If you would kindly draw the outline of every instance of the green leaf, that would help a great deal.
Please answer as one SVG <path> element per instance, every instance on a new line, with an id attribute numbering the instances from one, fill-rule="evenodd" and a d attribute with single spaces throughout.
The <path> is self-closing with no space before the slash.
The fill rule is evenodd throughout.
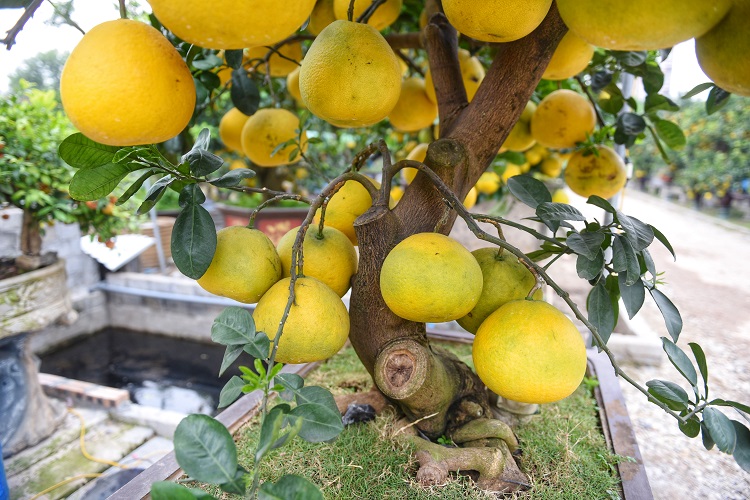
<path id="1" fill-rule="evenodd" d="M 600 232 L 584 232 L 580 233 L 574 233 L 569 236 L 566 241 L 567 246 L 571 248 L 576 253 L 584 256 L 590 260 L 594 260 L 599 252 L 601 251 L 601 246 L 605 239 L 605 235 Z"/>
<path id="2" fill-rule="evenodd" d="M 325 500 L 318 487 L 304 478 L 294 475 L 283 475 L 276 483 L 266 482 L 262 484 L 258 493 L 258 500 Z"/>
<path id="3" fill-rule="evenodd" d="M 70 182 L 69 191 L 71 197 L 78 201 L 86 201 L 97 200 L 110 194 L 117 186 L 122 179 L 130 173 L 146 168 L 145 166 L 137 163 L 119 164 L 107 163 L 102 165 L 85 167 L 80 168 L 74 175 Z"/>
<path id="4" fill-rule="evenodd" d="M 672 302 L 661 292 L 656 289 L 650 289 L 649 292 L 657 305 L 664 318 L 667 330 L 674 342 L 677 342 L 683 325 L 683 322 L 679 312 Z"/>
<path id="5" fill-rule="evenodd" d="M 661 337 L 663 348 L 671 362 L 681 374 L 692 386 L 697 387 L 697 374 L 689 358 L 680 347 L 665 337 Z"/>
<path id="6" fill-rule="evenodd" d="M 232 187 L 238 185 L 244 179 L 252 178 L 256 176 L 256 174 L 253 170 L 246 168 L 241 168 L 237 169 L 231 170 L 222 176 L 218 178 L 210 180 L 208 181 L 213 185 L 219 187 Z"/>
<path id="7" fill-rule="evenodd" d="M 227 493 L 238 495 L 244 495 L 247 485 L 246 484 L 246 479 L 248 475 L 246 471 L 240 466 L 238 466 L 234 477 L 231 481 L 224 483 L 220 485 L 221 490 Z"/>
<path id="8" fill-rule="evenodd" d="M 210 91 L 217 89 L 221 86 L 221 81 L 219 77 L 215 73 L 211 72 L 203 71 L 198 74 L 198 79 L 205 88 Z"/>
<path id="9" fill-rule="evenodd" d="M 219 372 L 219 376 L 222 376 L 225 371 L 236 361 L 239 356 L 243 351 L 244 346 L 240 345 L 227 345 L 222 361 Z"/>
<path id="10" fill-rule="evenodd" d="M 552 198 L 550 193 L 546 186 L 540 181 L 530 176 L 514 176 L 507 180 L 507 185 L 511 193 L 523 203 L 535 209 L 542 203 L 551 202 Z"/>
<path id="11" fill-rule="evenodd" d="M 637 279 L 632 285 L 626 285 L 626 276 L 621 273 L 618 277 L 620 291 L 629 319 L 632 319 L 637 313 L 643 305 L 645 298 L 645 290 L 644 285 L 641 279 Z"/>
<path id="12" fill-rule="evenodd" d="M 707 82 L 698 85 L 681 97 L 681 99 L 688 99 L 697 95 L 710 88 L 714 87 L 716 85 L 712 82 Z"/>
<path id="13" fill-rule="evenodd" d="M 603 253 L 600 249 L 594 259 L 590 260 L 583 255 L 579 255 L 576 262 L 576 268 L 578 276 L 583 279 L 590 280 L 596 279 L 600 274 L 604 266 L 604 258 Z"/>
<path id="14" fill-rule="evenodd" d="M 232 73 L 231 81 L 232 85 L 230 95 L 233 105 L 244 114 L 249 116 L 254 114 L 258 109 L 260 102 L 260 94 L 257 86 L 249 76 L 246 70 L 242 69 L 235 69 Z"/>
<path id="15" fill-rule="evenodd" d="M 196 185 L 192 185 L 184 187 L 180 193 L 178 201 L 179 206 L 183 208 L 193 204 L 201 204 L 205 202 L 206 198 L 204 194 L 200 188 Z"/>
<path id="16" fill-rule="evenodd" d="M 705 353 L 700 345 L 696 343 L 690 342 L 688 344 L 695 358 L 704 383 L 705 396 L 707 397 L 708 393 L 708 371 Z"/>
<path id="17" fill-rule="evenodd" d="M 707 450 L 711 450 L 715 444 L 705 423 L 706 422 L 701 422 L 701 429 L 702 441 L 704 446 Z"/>
<path id="18" fill-rule="evenodd" d="M 223 484 L 234 480 L 237 467 L 236 447 L 230 433 L 220 422 L 206 415 L 194 414 L 183 419 L 177 427 L 174 434 L 174 446 L 176 459 L 181 468 L 192 478 L 198 481 L 216 484 Z"/>
<path id="19" fill-rule="evenodd" d="M 157 170 L 150 170 L 143 174 L 121 195 L 118 199 L 115 204 L 119 206 L 121 205 L 131 198 L 142 186 L 145 181 L 151 177 L 159 173 Z"/>
<path id="20" fill-rule="evenodd" d="M 648 392 L 658 400 L 665 404 L 672 410 L 679 411 L 686 409 L 689 402 L 688 394 L 678 385 L 670 381 L 656 380 L 647 381 Z"/>
<path id="21" fill-rule="evenodd" d="M 267 335 L 263 332 L 257 332 L 251 341 L 244 346 L 244 351 L 257 360 L 260 359 L 267 359 L 269 356 L 271 342 Z"/>
<path id="22" fill-rule="evenodd" d="M 190 150 L 208 150 L 210 143 L 210 130 L 207 128 L 203 128 L 200 132 L 198 137 Z M 184 162 L 184 156 L 183 159 Z"/>
<path id="23" fill-rule="evenodd" d="M 645 112 L 654 112 L 662 110 L 665 111 L 677 111 L 680 109 L 678 105 L 668 98 L 662 95 L 658 94 L 650 94 L 646 96 L 645 105 Z"/>
<path id="24" fill-rule="evenodd" d="M 637 218 L 626 215 L 617 209 L 615 215 L 618 222 L 621 226 L 632 246 L 635 251 L 641 251 L 645 249 L 650 245 L 654 238 L 654 233 L 650 226 L 642 222 Z"/>
<path id="25" fill-rule="evenodd" d="M 175 180 L 171 175 L 166 175 L 158 180 L 149 188 L 144 201 L 137 210 L 137 214 L 141 215 L 151 210 L 163 196 L 166 190 Z"/>
<path id="26" fill-rule="evenodd" d="M 242 66 L 243 60 L 244 51 L 241 49 L 237 49 L 235 50 L 225 50 L 224 54 L 224 58 L 228 66 L 234 69 L 238 69 Z"/>
<path id="27" fill-rule="evenodd" d="M 719 399 L 714 399 L 709 404 L 713 405 L 731 407 L 735 408 L 742 411 L 750 417 L 750 406 L 745 405 L 741 403 L 735 401 Z"/>
<path id="28" fill-rule="evenodd" d="M 659 240 L 669 251 L 676 261 L 676 256 L 675 252 L 670 243 L 667 239 L 658 229 L 651 225 L 649 225 L 655 236 L 657 240 Z"/>
<path id="29" fill-rule="evenodd" d="M 575 208 L 567 204 L 550 202 L 545 202 L 539 204 L 536 208 L 536 215 L 544 221 L 586 221 L 585 216 Z"/>
<path id="30" fill-rule="evenodd" d="M 222 389 L 219 398 L 218 408 L 223 408 L 228 406 L 236 401 L 241 396 L 244 383 L 240 377 L 235 375 L 227 383 Z"/>
<path id="31" fill-rule="evenodd" d="M 593 287 L 588 296 L 587 301 L 588 319 L 591 324 L 596 327 L 597 331 L 602 339 L 606 344 L 615 326 L 615 316 L 609 293 L 606 289 L 603 282 L 600 281 L 597 285 Z"/>
<path id="32" fill-rule="evenodd" d="M 523 165 L 526 161 L 525 156 L 520 152 L 510 151 L 506 151 L 499 154 L 496 158 L 499 160 L 504 160 L 509 163 L 517 165 Z"/>
<path id="33" fill-rule="evenodd" d="M 181 211 L 174 224 L 171 241 L 171 250 L 174 263 L 183 274 L 193 279 L 198 279 L 206 272 L 213 258 L 216 249 L 217 239 L 215 226 L 210 214 L 200 204 L 188 204 Z M 192 188 L 200 190 L 195 184 L 186 187 L 184 191 Z"/>
<path id="34" fill-rule="evenodd" d="M 223 160 L 221 157 L 203 149 L 193 149 L 182 157 L 182 161 L 187 162 L 190 166 L 190 170 L 195 176 L 202 177 L 209 175 L 219 169 L 223 164 Z"/>
<path id="35" fill-rule="evenodd" d="M 633 284 L 640 279 L 640 267 L 636 253 L 632 247 L 629 240 L 621 235 L 615 234 L 613 242 L 613 264 L 614 268 L 621 267 L 626 274 L 625 284 L 629 286 Z"/>
<path id="36" fill-rule="evenodd" d="M 192 489 L 170 481 L 160 481 L 152 484 L 150 494 L 152 500 L 215 500 L 215 498 L 204 491 L 197 489 Z"/>
<path id="37" fill-rule="evenodd" d="M 658 93 L 664 85 L 664 75 L 659 65 L 655 62 L 649 61 L 645 66 L 645 72 L 641 74 L 642 82 L 646 93 L 650 95 Z"/>
<path id="38" fill-rule="evenodd" d="M 592 195 L 587 199 L 587 203 L 601 208 L 610 213 L 615 215 L 616 210 L 607 200 L 596 195 Z"/>
<path id="39" fill-rule="evenodd" d="M 255 460 L 259 461 L 264 457 L 266 453 L 272 449 L 273 445 L 279 438 L 282 427 L 284 423 L 284 416 L 288 413 L 290 409 L 289 405 L 284 404 L 280 404 L 273 407 L 268 413 L 263 420 L 260 433 L 259 440 L 255 453 Z"/>
<path id="40" fill-rule="evenodd" d="M 193 59 L 192 62 L 193 67 L 200 70 L 209 70 L 219 66 L 223 65 L 224 61 L 220 58 L 214 54 L 210 54 L 201 59 Z"/>
<path id="41" fill-rule="evenodd" d="M 714 86 L 710 91 L 706 103 L 706 109 L 708 116 L 718 111 L 724 107 L 729 102 L 729 98 L 732 97 L 730 93 L 716 86 Z"/>
<path id="42" fill-rule="evenodd" d="M 642 274 L 646 272 L 650 273 L 653 278 L 653 282 L 655 285 L 657 274 L 654 262 L 648 250 L 645 249 L 639 253 L 639 263 L 642 259 L 641 270 Z"/>
<path id="43" fill-rule="evenodd" d="M 255 324 L 251 313 L 242 307 L 232 306 L 224 309 L 215 319 L 211 328 L 211 339 L 215 342 L 224 345 L 243 345 L 252 341 L 256 331 Z"/>
<path id="44" fill-rule="evenodd" d="M 682 129 L 676 123 L 666 120 L 656 120 L 654 124 L 657 133 L 666 145 L 672 149 L 677 150 L 681 149 L 686 145 L 687 141 Z"/>
<path id="45" fill-rule="evenodd" d="M 750 430 L 742 424 L 740 422 L 732 420 L 732 423 L 735 429 L 736 439 L 736 443 L 733 456 L 737 464 L 746 472 L 750 472 Z"/>
<path id="46" fill-rule="evenodd" d="M 695 438 L 700 434 L 701 430 L 700 420 L 696 416 L 692 416 L 686 423 L 678 423 L 679 429 L 687 436 L 691 438 Z"/>
<path id="47" fill-rule="evenodd" d="M 304 380 L 300 375 L 289 373 L 281 373 L 276 376 L 276 382 L 284 386 L 284 390 L 279 395 L 284 399 L 291 402 L 300 388 L 301 389 L 304 385 Z"/>
<path id="48" fill-rule="evenodd" d="M 648 56 L 648 52 L 644 51 L 618 51 L 612 50 L 610 52 L 613 57 L 624 66 L 635 67 L 639 66 L 647 60 Z"/>
<path id="49" fill-rule="evenodd" d="M 328 406 L 315 403 L 306 403 L 297 406 L 290 411 L 287 418 L 293 422 L 302 421 L 302 425 L 299 431 L 299 436 L 303 439 L 309 442 L 321 442 L 330 440 L 338 436 L 343 429 L 343 425 L 341 416 L 337 409 L 332 411 Z"/>
<path id="50" fill-rule="evenodd" d="M 636 136 L 642 133 L 646 128 L 646 122 L 643 117 L 635 113 L 629 112 L 618 114 L 616 125 L 617 129 L 621 130 L 625 135 L 632 136 Z"/>
<path id="51" fill-rule="evenodd" d="M 720 411 L 714 408 L 709 407 L 704 409 L 703 414 L 704 422 L 710 433 L 712 439 L 720 450 L 725 453 L 732 454 L 735 448 L 737 439 L 736 432 L 731 420 Z"/>
<path id="52" fill-rule="evenodd" d="M 97 167 L 111 163 L 120 147 L 104 145 L 89 139 L 80 133 L 74 133 L 62 141 L 58 149 L 59 155 L 66 163 L 75 168 L 90 168 Z"/>

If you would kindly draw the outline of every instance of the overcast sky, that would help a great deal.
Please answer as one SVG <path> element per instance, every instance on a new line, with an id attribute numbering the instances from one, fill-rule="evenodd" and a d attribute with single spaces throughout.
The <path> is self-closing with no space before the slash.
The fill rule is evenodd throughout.
<path id="1" fill-rule="evenodd" d="M 80 32 L 68 26 L 56 27 L 47 25 L 45 21 L 51 18 L 54 9 L 45 1 L 17 38 L 17 44 L 9 51 L 0 46 L 0 92 L 6 92 L 9 82 L 7 77 L 27 59 L 41 52 L 56 49 L 61 52 L 72 50 L 81 38 Z M 670 57 L 672 61 L 672 75 L 669 88 L 664 90 L 672 97 L 679 97 L 700 83 L 709 81 L 698 66 L 694 51 L 694 44 L 692 40 L 675 47 Z M 73 18 L 85 31 L 102 22 L 119 18 L 119 12 L 116 1 L 111 0 L 75 0 L 75 10 Z M 17 9 L 2 9 L 0 13 L 0 32 L 4 33 L 14 25 L 23 10 Z"/>

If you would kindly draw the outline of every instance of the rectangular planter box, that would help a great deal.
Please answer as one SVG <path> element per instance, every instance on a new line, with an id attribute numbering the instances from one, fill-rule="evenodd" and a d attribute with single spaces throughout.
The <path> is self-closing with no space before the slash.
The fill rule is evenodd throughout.
<path id="1" fill-rule="evenodd" d="M 265 233 L 271 240 L 276 245 L 283 235 L 293 228 L 301 225 L 308 213 L 308 208 L 264 208 L 257 215 L 255 219 L 255 227 Z M 225 226 L 240 225 L 244 226 L 248 224 L 251 213 L 253 209 L 226 205 L 217 203 L 217 207 L 224 217 Z"/>

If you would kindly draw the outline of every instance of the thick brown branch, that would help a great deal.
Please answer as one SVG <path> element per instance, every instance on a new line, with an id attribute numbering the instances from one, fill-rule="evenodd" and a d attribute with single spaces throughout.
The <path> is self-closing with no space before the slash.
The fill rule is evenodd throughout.
<path id="1" fill-rule="evenodd" d="M 385 38 L 393 50 L 406 49 L 415 49 L 422 48 L 423 44 L 421 38 L 421 34 L 418 32 L 410 32 L 406 33 L 394 33 L 386 35 Z"/>
<path id="2" fill-rule="evenodd" d="M 430 71 L 438 103 L 440 127 L 442 136 L 446 136 L 452 125 L 452 121 L 457 115 L 468 103 L 467 95 L 463 82 L 458 56 L 458 45 L 457 32 L 443 14 L 435 14 L 424 29 L 425 43 L 428 53 L 430 65 Z"/>

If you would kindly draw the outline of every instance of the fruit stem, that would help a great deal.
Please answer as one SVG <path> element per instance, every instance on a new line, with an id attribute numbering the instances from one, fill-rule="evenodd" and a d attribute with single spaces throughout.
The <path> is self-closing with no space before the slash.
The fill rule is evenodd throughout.
<path id="1" fill-rule="evenodd" d="M 125 0 L 119 0 L 119 7 L 120 15 L 121 19 L 128 19 L 127 10 L 125 3 Z"/>
<path id="2" fill-rule="evenodd" d="M 607 126 L 597 104 L 597 103 L 592 94 L 590 89 L 582 80 L 579 76 L 576 76 L 575 79 L 579 84 L 591 103 L 594 109 L 600 127 L 605 127 Z"/>
<path id="3" fill-rule="evenodd" d="M 252 212 L 249 218 L 249 221 L 246 227 L 253 229 L 254 225 L 255 218 L 258 212 L 263 209 L 272 204 L 284 200 L 293 200 L 302 202 L 306 203 L 310 203 L 310 200 L 300 195 L 288 193 L 281 193 L 283 194 L 278 194 L 271 198 L 263 202 L 254 210 Z"/>
<path id="4" fill-rule="evenodd" d="M 354 5 L 356 0 L 350 0 L 349 6 L 347 12 L 347 20 L 350 22 L 354 21 L 353 20 Z"/>
<path id="5" fill-rule="evenodd" d="M 366 24 L 369 20 L 372 15 L 373 15 L 377 8 L 384 4 L 387 0 L 373 0 L 372 4 L 369 6 L 357 20 L 358 23 L 362 23 Z"/>

